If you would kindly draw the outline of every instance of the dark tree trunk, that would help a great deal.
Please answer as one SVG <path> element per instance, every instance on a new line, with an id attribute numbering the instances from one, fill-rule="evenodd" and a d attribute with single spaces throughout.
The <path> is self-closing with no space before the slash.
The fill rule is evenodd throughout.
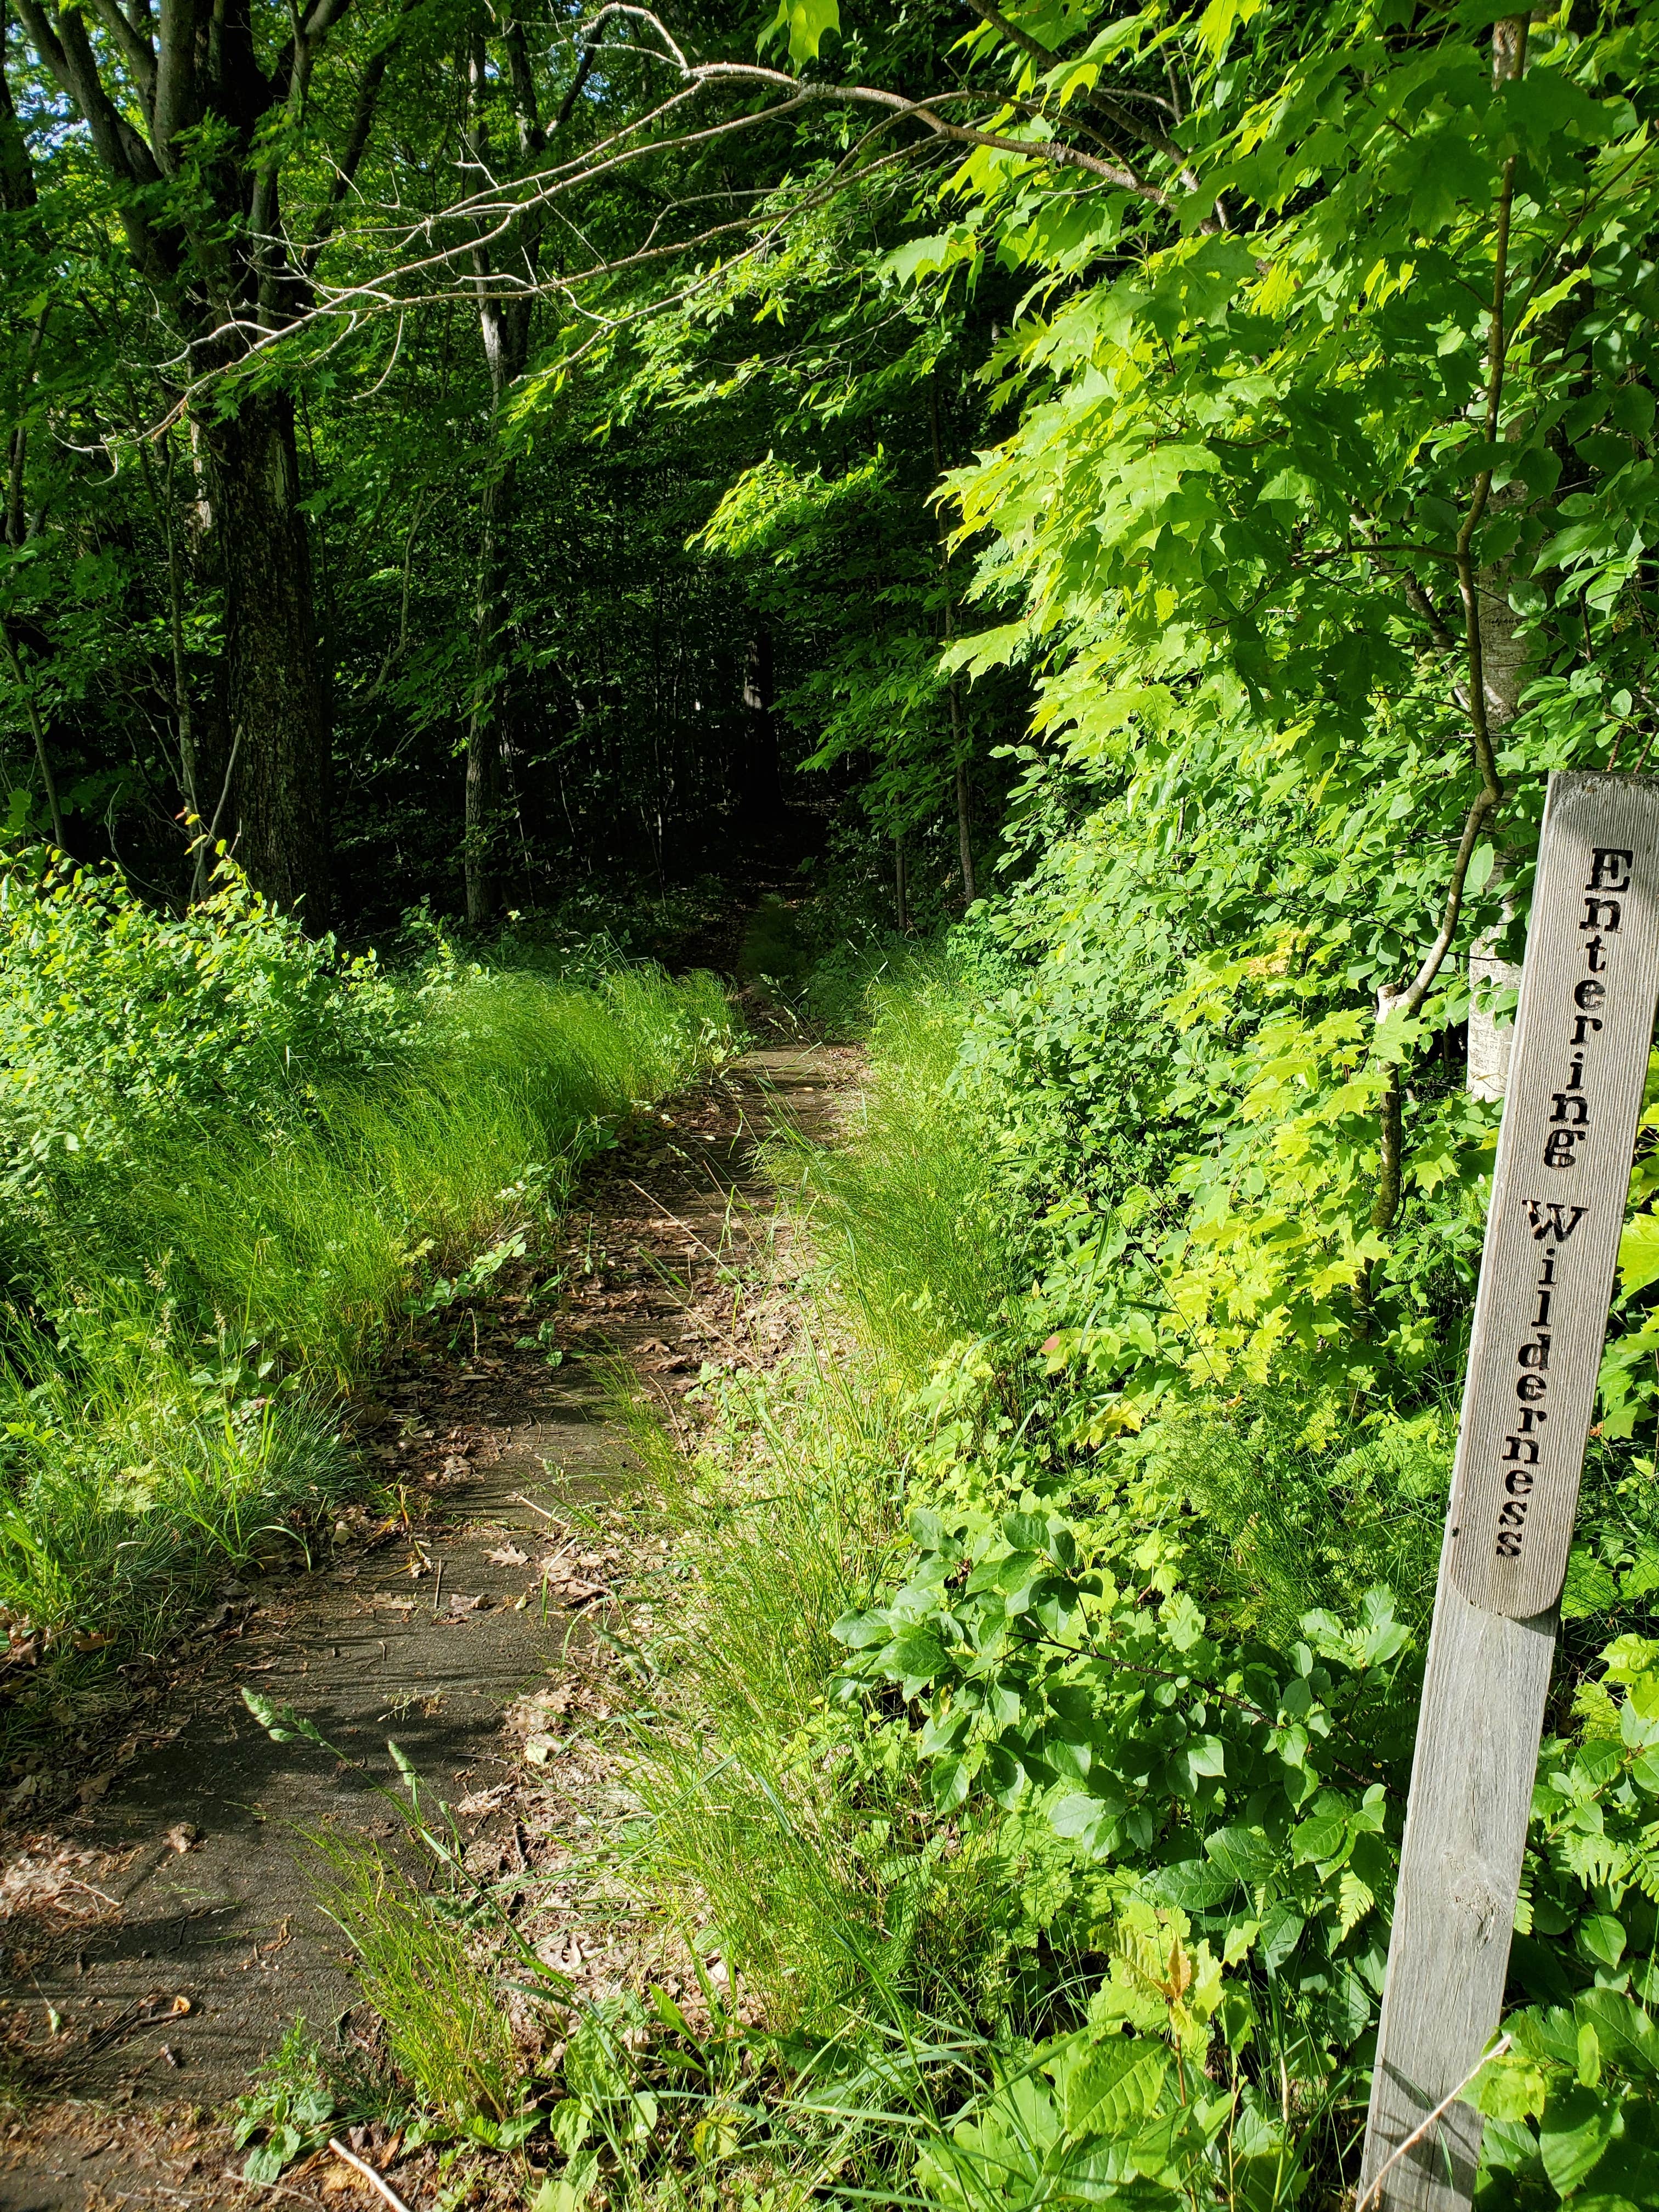
<path id="1" fill-rule="evenodd" d="M 775 836 L 783 826 L 784 804 L 775 702 L 773 642 L 769 627 L 763 623 L 750 641 L 745 652 L 743 700 L 746 713 L 746 742 L 739 800 L 739 817 L 751 832 L 764 836 Z"/>
<path id="2" fill-rule="evenodd" d="M 326 927 L 331 906 L 330 737 L 326 700 L 314 632 L 311 558 L 305 518 L 301 512 L 293 406 L 284 394 L 260 393 L 245 398 L 235 416 L 204 427 L 218 558 L 225 591 L 227 686 L 237 816 L 236 857 L 258 890 L 281 906 L 303 905 L 304 919 L 313 929 Z"/>
<path id="3" fill-rule="evenodd" d="M 505 394 L 528 364 L 544 217 L 538 210 L 517 222 L 492 247 L 480 239 L 471 257 L 479 288 L 480 328 L 492 394 L 490 441 L 481 501 L 474 692 L 467 733 L 463 854 L 469 922 L 477 928 L 492 920 L 497 903 L 495 842 L 499 836 L 502 769 L 498 666 L 508 580 L 507 555 L 515 489 L 515 461 L 501 451 L 501 412 Z M 521 163 L 538 162 L 546 145 L 524 24 L 515 9 L 507 14 L 502 30 Z M 465 153 L 478 174 L 491 174 L 493 159 L 483 119 L 490 95 L 488 49 L 482 26 L 474 28 L 465 53 L 469 108 L 464 134 Z M 495 255 L 517 289 L 498 298 L 492 289 Z M 590 63 L 586 58 L 555 126 L 563 124 Z"/>
<path id="4" fill-rule="evenodd" d="M 467 734 L 463 854 L 469 924 L 481 928 L 494 917 L 497 902 L 497 852 L 501 811 L 501 747 L 500 729 L 501 691 L 495 662 L 500 648 L 511 520 L 516 483 L 515 463 L 509 459 L 490 469 L 485 477 L 481 502 L 476 625 L 475 680 Z"/>

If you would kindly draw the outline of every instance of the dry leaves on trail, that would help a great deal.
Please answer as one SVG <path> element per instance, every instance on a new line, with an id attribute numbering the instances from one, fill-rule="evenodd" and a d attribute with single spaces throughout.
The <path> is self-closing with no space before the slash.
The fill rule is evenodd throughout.
<path id="1" fill-rule="evenodd" d="M 491 1564 L 505 1567 L 516 1567 L 529 1564 L 529 1554 L 509 1542 L 499 1547 L 487 1551 L 484 1556 Z"/>
<path id="2" fill-rule="evenodd" d="M 27 1914 L 51 1913 L 79 1926 L 120 1914 L 120 1905 L 88 1878 L 94 1875 L 104 1880 L 125 1863 L 125 1856 L 60 1845 L 55 1849 L 26 1851 L 10 1860 L 0 1875 L 0 1921 Z"/>
<path id="3" fill-rule="evenodd" d="M 509 1710 L 505 1723 L 509 1730 L 525 1731 L 537 1727 L 548 1717 L 560 1715 L 568 1711 L 576 1701 L 576 1693 L 571 1683 L 562 1682 L 554 1686 L 531 1693 L 518 1699 Z"/>
<path id="4" fill-rule="evenodd" d="M 512 1794 L 515 1784 L 510 1780 L 493 1786 L 471 1792 L 458 1802 L 454 1808 L 457 1814 L 466 1818 L 482 1817 L 498 1810 Z"/>
<path id="5" fill-rule="evenodd" d="M 541 1560 L 538 1575 L 550 1594 L 563 1605 L 575 1607 L 597 1598 L 614 1595 L 606 1583 L 592 1577 L 619 1564 L 617 1553 L 577 1553 L 574 1545 L 568 1545 Z"/>

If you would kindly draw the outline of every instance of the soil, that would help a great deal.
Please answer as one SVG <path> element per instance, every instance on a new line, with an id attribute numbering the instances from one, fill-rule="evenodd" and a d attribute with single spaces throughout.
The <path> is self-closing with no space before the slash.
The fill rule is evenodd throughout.
<path id="1" fill-rule="evenodd" d="M 344 1942 L 314 1896 L 317 1832 L 399 1849 L 388 1735 L 457 1814 L 471 1868 L 525 1916 L 540 1955 L 589 1994 L 619 1986 L 637 1971 L 641 1935 L 619 1921 L 617 1896 L 586 1874 L 592 1830 L 629 1810 L 611 1740 L 632 1694 L 625 1656 L 672 1588 L 676 1563 L 627 1509 L 631 1468 L 625 1430 L 609 1410 L 618 1355 L 672 1405 L 712 1361 L 769 1365 L 795 1333 L 793 1263 L 756 1146 L 784 1117 L 826 1132 L 858 1072 L 849 1048 L 786 1047 L 758 1050 L 633 1127 L 586 1174 L 550 1253 L 428 1329 L 353 1418 L 389 1510 L 349 1516 L 313 1569 L 226 1585 L 191 1657 L 142 1717 L 106 1716 L 107 1751 L 62 1818 L 0 1832 L 0 1938 L 7 1948 L 0 2044 L 14 2102 L 0 2111 L 0 2212 L 108 2212 L 114 2207 L 381 2203 L 365 2182 L 325 2150 L 263 2190 L 240 2181 L 226 2112 L 297 2015 L 326 2044 L 381 2060 L 377 2024 L 349 1974 Z M 413 2209 L 432 2202 L 437 2157 L 369 2128 L 351 2142 Z M 270 1735 L 245 1704 L 245 1690 L 305 1715 L 341 1755 Z M 523 2178 L 480 2162 L 477 2200 L 522 2201 Z"/>

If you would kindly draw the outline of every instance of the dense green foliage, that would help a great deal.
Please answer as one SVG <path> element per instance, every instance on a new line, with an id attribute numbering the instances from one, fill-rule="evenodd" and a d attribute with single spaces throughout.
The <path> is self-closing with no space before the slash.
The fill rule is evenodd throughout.
<path id="1" fill-rule="evenodd" d="M 708 1432 L 690 1469 L 641 1431 L 696 1580 L 642 1774 L 651 1895 L 720 1938 L 756 1989 L 793 2097 L 748 2117 L 749 2150 L 939 2204 L 1336 2203 L 1354 2176 L 1448 1462 L 1499 1109 L 1470 1072 L 1508 1019 L 1549 771 L 1645 766 L 1655 734 L 1656 8 L 1642 0 L 1507 18 L 1471 0 L 1129 9 L 1073 0 L 624 18 L 456 1 L 239 17 L 245 97 L 201 77 L 188 115 L 156 92 L 171 25 L 25 6 L 0 56 L 0 334 L 9 441 L 0 698 L 18 854 L 6 877 L 0 1237 L 10 1274 L 3 1602 L 33 1622 L 84 1628 L 91 1587 L 140 1613 L 178 1529 L 234 1550 L 337 1479 L 326 1400 L 368 1369 L 400 1310 L 505 1249 L 605 1116 L 678 1078 L 724 1035 L 712 986 L 503 973 L 443 949 L 398 975 L 295 927 L 337 906 L 378 929 L 409 906 L 596 913 L 722 866 L 805 894 L 750 915 L 744 983 L 822 1017 L 878 968 L 868 1124 L 823 1158 L 780 1154 L 826 1270 L 811 1356 L 768 1383 L 711 1372 Z M 1512 1960 L 1513 2040 L 1482 2077 L 1490 2205 L 1656 2194 L 1655 1500 L 1659 1083 L 1643 1126 Z M 275 906 L 202 868 L 222 826 Z M 43 836 L 86 860 L 121 854 L 137 888 L 38 858 Z M 634 2094 L 610 2051 L 580 2128 Z M 947 921 L 944 965 L 907 965 L 907 939 Z"/>
<path id="2" fill-rule="evenodd" d="M 659 1497 L 692 1563 L 696 1600 L 657 1655 L 671 1662 L 644 1787 L 653 1820 L 641 1869 L 666 1909 L 692 1916 L 758 1991 L 791 2094 L 732 2117 L 743 2156 L 805 2173 L 850 2156 L 864 2186 L 961 2209 L 1043 2200 L 1259 2206 L 1335 2202 L 1353 2170 L 1380 1993 L 1451 1438 L 1434 1407 L 1344 1414 L 1304 1395 L 1190 1389 L 1132 1429 L 1100 1430 L 1092 1385 L 1046 1340 L 1053 1288 L 1030 1294 L 1017 1155 L 995 1171 L 1008 1095 L 969 1046 L 1000 1029 L 996 955 L 960 945 L 950 967 L 889 979 L 876 993 L 874 1097 L 847 1144 L 817 1158 L 787 1150 L 823 1263 L 812 1348 L 767 1383 L 708 1370 L 705 1437 L 690 1466 L 641 1428 Z M 1656 1639 L 1613 1622 L 1651 1624 L 1629 1547 L 1653 1559 L 1638 1498 L 1650 1473 L 1611 1458 L 1597 1481 L 1570 1589 L 1562 1688 L 1545 1746 L 1511 1965 L 1513 2051 L 1471 2092 L 1495 2115 L 1482 2205 L 1556 2202 L 1612 2143 L 1607 2183 L 1618 2202 L 1645 2203 L 1659 2131 L 1647 2008 L 1659 1997 L 1659 1863 L 1654 1858 Z M 1563 2013 L 1601 2033 L 1559 2074 Z"/>
<path id="3" fill-rule="evenodd" d="M 303 1547 L 306 1529 L 364 1477 L 338 1439 L 337 1403 L 417 1312 L 477 1288 L 525 1243 L 613 1122 L 723 1054 L 730 1018 L 712 978 L 674 983 L 645 969 L 537 973 L 461 963 L 441 937 L 396 975 L 302 934 L 228 872 L 213 896 L 180 920 L 152 914 L 114 878 L 13 862 L 4 879 L 0 1001 L 3 1006 L 5 1303 L 0 1313 L 5 1506 L 0 1529 L 0 1600 L 14 1640 L 93 1646 L 150 1638 L 229 1563 Z"/>

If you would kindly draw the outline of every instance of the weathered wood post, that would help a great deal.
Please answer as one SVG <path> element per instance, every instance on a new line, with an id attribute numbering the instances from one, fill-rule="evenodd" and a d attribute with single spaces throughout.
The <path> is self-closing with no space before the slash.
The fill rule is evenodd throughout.
<path id="1" fill-rule="evenodd" d="M 1393 2154 L 1474 2070 L 1499 2016 L 1563 1581 L 1606 1326 L 1659 987 L 1659 778 L 1557 773 L 1550 780 L 1424 1686 L 1358 2199 L 1366 2212 L 1455 2212 L 1470 2203 L 1482 2121 L 1469 2106 L 1454 2102 L 1401 2158 Z"/>

